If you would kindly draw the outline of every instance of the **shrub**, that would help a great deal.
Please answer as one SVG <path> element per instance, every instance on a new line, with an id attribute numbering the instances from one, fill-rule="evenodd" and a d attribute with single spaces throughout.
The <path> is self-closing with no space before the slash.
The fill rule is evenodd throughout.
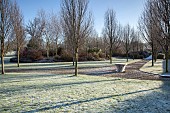
<path id="1" fill-rule="evenodd" d="M 32 50 L 28 50 L 27 58 L 29 58 L 34 61 L 35 60 L 39 60 L 43 59 L 42 52 L 40 50 L 30 49 Z"/>
<path id="2" fill-rule="evenodd" d="M 58 60 L 68 61 L 72 61 L 73 59 L 72 55 L 66 51 L 63 51 L 61 55 L 61 58 Z"/>
<path id="3" fill-rule="evenodd" d="M 99 53 L 99 57 L 101 58 L 105 58 L 106 57 L 105 53 L 101 53 L 103 52 Z"/>
<path id="4" fill-rule="evenodd" d="M 41 50 L 37 50 L 33 49 L 24 48 L 24 50 L 20 52 L 20 58 L 23 59 L 31 59 L 33 61 L 39 60 L 43 59 L 42 51 Z"/>
<path id="5" fill-rule="evenodd" d="M 165 55 L 161 53 L 160 52 L 157 56 L 157 59 L 165 59 Z"/>
<path id="6" fill-rule="evenodd" d="M 93 49 L 89 49 L 88 52 L 88 53 L 92 53 L 96 52 L 97 53 L 101 52 L 101 49 L 97 48 L 91 48 Z"/>
<path id="7" fill-rule="evenodd" d="M 47 55 L 47 51 L 44 49 L 39 50 L 42 52 L 42 56 L 46 57 Z"/>
<path id="8" fill-rule="evenodd" d="M 52 49 L 50 49 L 49 54 L 49 56 L 55 56 L 56 54 L 56 50 Z"/>
<path id="9" fill-rule="evenodd" d="M 143 59 L 143 55 L 141 55 L 137 52 L 133 52 L 135 53 L 130 53 L 129 56 L 130 58 L 139 59 Z"/>
<path id="10" fill-rule="evenodd" d="M 58 47 L 57 54 L 57 55 L 61 56 L 62 52 L 63 54 L 64 49 L 62 47 Z"/>
<path id="11" fill-rule="evenodd" d="M 90 61 L 95 61 L 95 58 L 92 53 L 89 53 L 87 57 L 87 60 Z"/>

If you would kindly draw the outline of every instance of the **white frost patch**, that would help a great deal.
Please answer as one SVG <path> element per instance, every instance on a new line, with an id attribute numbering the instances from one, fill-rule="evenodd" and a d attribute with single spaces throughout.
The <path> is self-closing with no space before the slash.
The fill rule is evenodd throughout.
<path id="1" fill-rule="evenodd" d="M 145 58 L 145 60 L 152 60 L 152 55 L 148 56 L 150 57 Z"/>

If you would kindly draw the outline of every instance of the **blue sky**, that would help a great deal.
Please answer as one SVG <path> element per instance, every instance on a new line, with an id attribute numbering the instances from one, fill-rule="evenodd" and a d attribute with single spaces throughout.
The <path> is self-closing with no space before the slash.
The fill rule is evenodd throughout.
<path id="1" fill-rule="evenodd" d="M 143 10 L 143 7 L 146 0 L 89 0 L 89 10 L 92 11 L 95 23 L 94 28 L 95 26 L 96 31 L 100 34 L 104 25 L 104 15 L 108 8 L 113 9 L 114 9 L 116 13 L 116 17 L 118 21 L 119 22 L 123 25 L 125 25 L 129 23 L 131 26 L 136 28 L 139 16 L 140 16 Z M 28 21 L 33 19 L 36 15 L 38 10 L 43 9 L 48 12 L 52 11 L 58 13 L 59 13 L 60 9 L 60 4 L 61 0 L 16 0 L 21 9 L 25 19 L 25 21 L 26 25 Z"/>

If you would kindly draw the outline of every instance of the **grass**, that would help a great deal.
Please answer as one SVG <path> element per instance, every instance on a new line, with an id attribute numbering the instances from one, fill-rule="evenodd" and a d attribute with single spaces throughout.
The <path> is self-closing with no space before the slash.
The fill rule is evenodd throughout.
<path id="1" fill-rule="evenodd" d="M 8 69 L 6 70 L 11 69 L 45 69 L 60 68 L 64 69 L 71 68 L 75 68 L 72 66 L 72 62 L 57 62 L 53 63 L 20 63 L 20 67 L 18 68 L 16 63 L 6 63 L 5 65 L 5 69 Z M 113 64 L 111 64 L 110 65 L 109 60 L 103 61 L 96 61 L 80 62 L 78 63 L 79 68 L 94 67 L 98 67 L 109 66 L 113 65 L 117 63 L 132 63 L 137 61 L 139 60 L 134 60 L 130 59 L 129 62 L 126 62 L 126 59 L 117 58 L 113 58 Z"/>
<path id="2" fill-rule="evenodd" d="M 140 70 L 146 72 L 157 74 L 161 74 L 160 75 L 165 73 L 165 61 L 160 59 L 158 59 L 157 62 L 154 62 L 154 66 L 152 66 L 152 61 L 150 61 L 143 66 Z M 169 62 L 169 71 L 170 69 L 170 60 Z"/>
<path id="3" fill-rule="evenodd" d="M 167 90 L 167 94 L 162 90 L 163 82 L 161 81 L 147 81 L 126 79 L 116 78 L 111 78 L 92 76 L 80 75 L 76 77 L 69 75 L 44 75 L 43 77 L 39 75 L 29 75 L 25 74 L 21 75 L 14 75 L 10 75 L 0 76 L 0 112 L 55 112 L 110 112 L 122 110 L 127 107 L 127 102 L 131 102 L 135 105 L 132 101 L 139 97 L 144 99 L 146 95 L 150 95 L 154 92 L 158 92 L 160 94 L 153 97 L 166 101 L 159 96 L 170 94 Z M 17 76 L 26 76 L 21 78 Z M 163 109 L 161 110 L 166 110 L 170 107 Z M 143 104 L 139 102 L 138 104 Z M 153 100 L 156 101 L 158 100 Z"/>
<path id="4" fill-rule="evenodd" d="M 170 81 L 156 81 L 127 79 L 106 77 L 96 76 L 80 75 L 77 77 L 67 74 L 37 73 L 21 73 L 8 73 L 4 75 L 0 75 L 0 113 L 21 112 L 25 113 L 30 112 L 58 112 L 56 113 L 65 112 L 101 112 L 139 112 L 169 112 L 170 110 L 169 105 L 170 107 Z M 22 63 L 21 65 L 21 69 L 30 69 L 53 68 L 51 67 L 59 68 L 63 66 L 68 66 L 66 69 L 72 68 L 71 63 L 67 62 L 60 62 L 56 63 L 28 63 L 30 64 Z M 80 62 L 78 66 L 87 68 L 90 67 L 97 67 L 110 66 L 109 61 L 102 61 L 98 62 L 94 61 L 92 62 Z M 126 59 L 118 59 L 114 58 L 112 66 L 116 63 L 126 63 Z M 17 69 L 16 64 L 6 64 L 6 69 Z M 136 61 L 130 60 L 131 63 Z"/>

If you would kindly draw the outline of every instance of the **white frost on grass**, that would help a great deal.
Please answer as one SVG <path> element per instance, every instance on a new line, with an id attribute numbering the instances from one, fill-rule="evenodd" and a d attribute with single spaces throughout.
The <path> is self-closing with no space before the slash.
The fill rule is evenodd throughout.
<path id="1" fill-rule="evenodd" d="M 0 112 L 61 112 L 118 112 L 123 110 L 136 111 L 143 110 L 143 112 L 148 112 L 148 109 L 157 108 L 163 112 L 167 112 L 170 108 L 165 106 L 170 104 L 168 102 L 170 98 L 163 98 L 162 95 L 166 97 L 170 94 L 169 89 L 164 89 L 164 82 L 160 81 L 134 80 L 130 79 L 112 78 L 93 76 L 80 75 L 77 77 L 69 75 L 45 75 L 42 77 L 39 75 L 22 75 L 24 76 L 18 75 L 19 77 L 11 75 L 6 75 L 6 77 L 0 79 Z M 158 101 L 158 100 L 164 102 L 168 103 L 161 106 L 158 105 L 163 103 L 160 102 L 153 106 L 146 106 L 145 103 L 154 103 Z M 11 81 L 11 78 L 15 79 L 15 81 Z M 153 113 L 158 111 L 153 109 Z M 147 107 L 144 110 L 143 106 Z"/>
<path id="2" fill-rule="evenodd" d="M 20 69 L 18 70 L 23 69 L 49 69 L 60 68 L 64 69 L 71 68 L 75 68 L 72 66 L 72 62 L 56 62 L 52 63 L 20 63 L 20 67 L 18 68 L 16 63 L 9 63 L 5 64 L 5 69 Z M 121 63 L 123 64 L 128 63 L 126 64 L 132 63 L 140 60 L 135 60 L 129 59 L 129 62 L 126 62 L 126 59 L 122 58 L 117 58 L 113 57 L 113 63 L 111 64 L 110 65 L 109 60 L 103 61 L 90 61 L 82 62 L 78 62 L 78 66 L 81 68 L 92 67 L 96 67 L 111 66 L 117 63 Z M 1 68 L 1 64 L 0 66 Z"/>
<path id="3" fill-rule="evenodd" d="M 146 72 L 156 74 L 162 75 L 167 75 L 165 76 L 170 75 L 170 73 L 168 73 L 165 74 L 165 60 L 158 59 L 157 62 L 154 62 L 154 66 L 152 66 L 152 61 L 150 61 L 143 66 L 140 70 Z M 170 72 L 170 60 L 168 66 L 169 64 L 169 72 Z"/>

